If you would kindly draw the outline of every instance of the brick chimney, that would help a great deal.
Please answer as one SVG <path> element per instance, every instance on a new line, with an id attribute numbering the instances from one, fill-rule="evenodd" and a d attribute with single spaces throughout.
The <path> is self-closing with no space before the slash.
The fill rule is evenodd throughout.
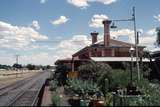
<path id="1" fill-rule="evenodd" d="M 90 33 L 92 37 L 92 44 L 95 44 L 97 41 L 97 35 L 100 33 L 93 31 L 95 32 L 92 32 Z"/>
<path id="2" fill-rule="evenodd" d="M 107 47 L 110 45 L 110 27 L 111 21 L 109 20 L 105 20 L 103 21 L 104 27 L 104 46 Z"/>

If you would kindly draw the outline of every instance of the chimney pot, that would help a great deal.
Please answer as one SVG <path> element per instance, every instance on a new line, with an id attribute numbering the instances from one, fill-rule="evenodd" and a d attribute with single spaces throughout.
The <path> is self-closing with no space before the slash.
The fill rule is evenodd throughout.
<path id="1" fill-rule="evenodd" d="M 95 31 L 90 33 L 92 37 L 92 44 L 95 44 L 97 41 L 97 36 L 99 33 Z"/>
<path id="2" fill-rule="evenodd" d="M 107 47 L 110 45 L 110 25 L 112 21 L 110 20 L 105 20 L 103 21 L 104 27 L 104 46 Z"/>

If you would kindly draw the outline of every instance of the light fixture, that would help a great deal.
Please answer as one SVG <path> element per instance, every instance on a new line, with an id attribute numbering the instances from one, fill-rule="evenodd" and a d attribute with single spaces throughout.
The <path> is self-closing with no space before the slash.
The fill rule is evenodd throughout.
<path id="1" fill-rule="evenodd" d="M 111 28 L 117 28 L 117 25 L 116 27 L 114 21 L 111 26 Z"/>

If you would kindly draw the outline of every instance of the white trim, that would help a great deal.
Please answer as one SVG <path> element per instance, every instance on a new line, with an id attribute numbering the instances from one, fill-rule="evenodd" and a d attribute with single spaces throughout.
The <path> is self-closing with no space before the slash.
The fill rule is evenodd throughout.
<path id="1" fill-rule="evenodd" d="M 122 62 L 120 61 L 124 62 L 122 61 L 126 62 L 130 62 L 131 61 L 131 57 L 91 57 L 92 60 L 98 62 L 106 62 L 104 61 L 109 62 Z M 142 61 L 145 62 L 150 62 L 150 60 L 146 58 L 143 58 Z M 136 61 L 136 57 L 133 57 L 133 61 Z"/>

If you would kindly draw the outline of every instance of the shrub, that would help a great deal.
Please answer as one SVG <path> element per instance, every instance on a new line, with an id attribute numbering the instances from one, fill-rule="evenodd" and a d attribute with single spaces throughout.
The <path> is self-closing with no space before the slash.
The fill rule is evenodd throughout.
<path id="1" fill-rule="evenodd" d="M 160 87 L 159 83 L 154 83 L 150 82 L 146 79 L 142 78 L 140 82 L 139 81 L 138 85 L 142 92 L 145 92 L 143 93 L 147 96 L 140 102 L 137 102 L 138 105 L 147 106 L 145 105 L 150 106 L 159 106 L 160 104 L 160 99 L 159 101 L 160 97 L 160 93 L 159 89 L 160 91 Z"/>
<path id="2" fill-rule="evenodd" d="M 50 89 L 51 91 L 55 91 L 58 86 L 58 81 L 57 80 L 54 80 L 50 81 L 49 85 L 50 83 Z"/>
<path id="3" fill-rule="evenodd" d="M 112 71 L 112 68 L 107 64 L 102 63 L 90 62 L 90 63 L 83 65 L 79 66 L 78 70 L 80 73 L 79 72 L 80 78 L 81 78 L 85 80 L 94 80 L 92 81 L 97 82 L 98 79 L 96 78 L 99 78 L 101 75 L 102 74 L 105 72 L 106 73 L 108 73 Z"/>
<path id="4" fill-rule="evenodd" d="M 72 69 L 66 65 L 60 64 L 56 66 L 55 74 L 55 78 L 58 80 L 58 85 L 65 85 L 66 84 L 67 76 L 68 71 L 69 71 Z"/>
<path id="5" fill-rule="evenodd" d="M 105 96 L 105 106 L 113 106 L 113 100 L 112 93 L 108 92 Z"/>
<path id="6" fill-rule="evenodd" d="M 60 96 L 58 94 L 54 94 L 53 96 L 52 94 L 52 102 L 53 106 L 60 106 Z"/>
<path id="7" fill-rule="evenodd" d="M 138 90 L 145 96 L 141 97 L 143 96 L 135 97 L 137 96 L 129 98 L 122 100 L 125 101 L 125 106 L 159 106 L 160 104 L 160 99 L 159 101 L 160 97 L 160 87 L 159 82 L 154 81 L 154 83 L 149 81 L 149 80 L 145 78 L 142 76 L 140 81 L 136 83 Z M 112 76 L 113 81 L 112 79 L 111 83 L 112 87 L 113 87 L 117 86 L 114 84 L 119 84 L 124 87 L 128 83 L 129 79 L 129 73 L 127 74 L 128 73 L 124 71 L 120 71 L 120 72 L 116 74 L 115 72 Z M 106 105 L 110 105 L 113 102 L 109 99 L 113 99 L 109 97 L 112 95 L 108 92 L 106 96 Z M 133 79 L 134 79 L 138 78 L 136 76 L 138 75 L 134 74 L 133 75 Z M 123 105 L 118 105 L 121 106 Z M 127 79 L 128 77 L 128 81 Z M 111 103 L 109 103 L 110 101 Z M 118 103 L 117 101 L 116 103 Z"/>
<path id="8" fill-rule="evenodd" d="M 69 79 L 68 82 L 68 84 L 71 90 L 75 92 L 73 93 L 75 93 L 81 96 L 82 95 L 87 93 L 92 94 L 99 90 L 98 85 L 92 81 L 87 80 L 89 81 L 85 80 L 77 79 Z"/>

